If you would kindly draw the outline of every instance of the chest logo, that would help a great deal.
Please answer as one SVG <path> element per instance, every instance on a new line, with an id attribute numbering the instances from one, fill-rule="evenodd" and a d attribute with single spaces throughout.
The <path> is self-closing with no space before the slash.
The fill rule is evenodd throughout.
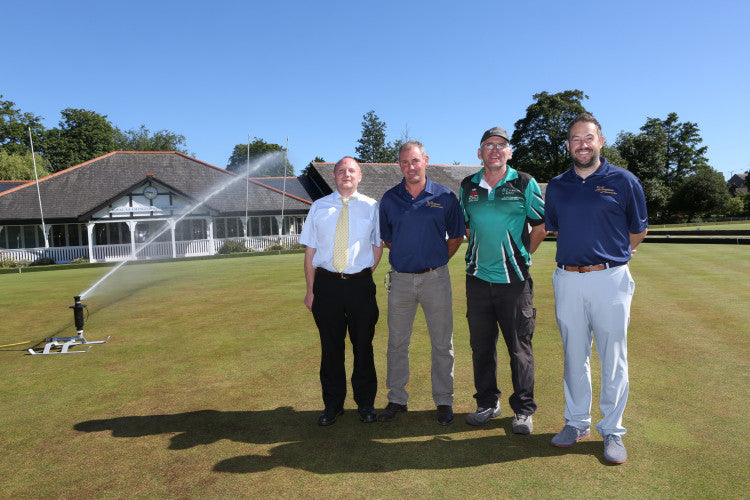
<path id="1" fill-rule="evenodd" d="M 470 202 L 478 202 L 479 200 L 477 189 L 472 189 L 469 194 L 467 201 Z"/>
<path id="2" fill-rule="evenodd" d="M 441 204 L 431 201 L 427 201 L 426 204 L 427 207 L 436 208 L 443 208 Z"/>
<path id="3" fill-rule="evenodd" d="M 595 191 L 595 192 L 606 195 L 617 195 L 617 192 L 613 189 L 603 186 L 596 186 Z"/>

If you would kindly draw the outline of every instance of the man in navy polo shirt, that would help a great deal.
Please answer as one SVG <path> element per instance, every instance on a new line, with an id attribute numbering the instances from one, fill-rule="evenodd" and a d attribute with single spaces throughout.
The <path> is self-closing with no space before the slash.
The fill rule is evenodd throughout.
<path id="1" fill-rule="evenodd" d="M 562 339 L 565 359 L 564 363 L 565 427 L 551 440 L 554 446 L 568 447 L 590 436 L 592 392 L 590 370 L 590 359 L 593 333 L 601 365 L 601 383 L 600 408 L 603 418 L 595 427 L 604 438 L 604 459 L 611 463 L 622 463 L 628 458 L 621 438 L 627 430 L 621 425 L 628 394 L 627 329 L 630 317 L 630 307 L 635 286 L 629 270 L 628 262 L 636 248 L 646 235 L 648 222 L 644 192 L 638 178 L 626 170 L 612 165 L 599 155 L 605 141 L 599 123 L 592 115 L 585 113 L 576 117 L 569 126 L 566 144 L 573 161 L 573 168 L 551 180 L 546 191 L 546 229 L 557 233 L 557 267 L 553 276 L 556 316 Z"/>
<path id="2" fill-rule="evenodd" d="M 544 239 L 547 233 L 544 227 L 544 202 L 539 185 L 531 175 L 515 170 L 506 163 L 512 156 L 508 133 L 501 126 L 486 130 L 481 139 L 478 154 L 484 168 L 461 182 L 460 200 L 466 223 L 466 231 L 469 241 L 466 256 L 466 285 L 467 315 L 472 353 L 477 410 L 467 415 L 466 422 L 472 425 L 483 425 L 501 413 L 497 375 L 497 345 L 499 329 L 502 333 L 509 355 L 513 393 L 508 400 L 514 413 L 512 429 L 515 434 L 530 434 L 533 430 L 532 416 L 537 407 L 534 397 L 534 358 L 532 344 L 536 312 L 533 306 L 533 282 L 530 275 L 531 255 Z"/>
<path id="3" fill-rule="evenodd" d="M 389 260 L 391 265 L 388 304 L 388 320 L 389 334 L 387 356 L 387 371 L 388 405 L 378 416 L 378 421 L 390 421 L 407 409 L 408 394 L 405 387 L 409 379 L 409 347 L 413 323 L 418 305 L 422 305 L 432 345 L 432 360 L 431 375 L 433 399 L 437 407 L 439 424 L 448 426 L 453 420 L 453 373 L 454 363 L 452 333 L 453 324 L 451 283 L 447 263 L 460 246 L 465 232 L 463 218 L 457 198 L 451 191 L 427 178 L 426 169 L 429 159 L 422 144 L 416 141 L 409 141 L 401 146 L 399 153 L 399 164 L 404 176 L 403 180 L 384 194 L 380 206 L 380 231 L 383 242 L 390 249 Z"/>

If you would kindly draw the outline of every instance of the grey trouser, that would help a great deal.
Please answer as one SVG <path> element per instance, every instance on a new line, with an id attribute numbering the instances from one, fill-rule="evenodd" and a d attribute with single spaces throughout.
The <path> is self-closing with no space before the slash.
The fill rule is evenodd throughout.
<path id="1" fill-rule="evenodd" d="M 453 405 L 453 373 L 454 369 L 452 299 L 451 285 L 448 267 L 446 265 L 429 272 L 419 274 L 392 272 L 390 278 L 391 288 L 388 297 L 388 312 L 387 319 L 389 331 L 387 358 L 387 376 L 386 385 L 389 390 L 388 397 L 389 402 L 407 404 L 408 394 L 405 387 L 409 379 L 409 348 L 412 328 L 418 305 L 422 305 L 431 341 L 431 375 L 433 399 L 436 405 Z"/>

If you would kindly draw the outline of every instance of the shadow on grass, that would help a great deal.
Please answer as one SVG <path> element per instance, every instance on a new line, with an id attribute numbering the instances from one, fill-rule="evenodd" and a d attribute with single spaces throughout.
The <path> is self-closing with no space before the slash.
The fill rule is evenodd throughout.
<path id="1" fill-rule="evenodd" d="M 551 434 L 513 435 L 511 429 L 511 418 L 496 419 L 480 429 L 463 423 L 464 415 L 457 415 L 453 425 L 443 427 L 437 424 L 434 411 L 413 411 L 400 415 L 395 422 L 364 424 L 360 422 L 356 411 L 349 410 L 331 427 L 318 427 L 316 423 L 319 411 L 296 411 L 290 407 L 280 407 L 274 410 L 226 412 L 208 410 L 170 415 L 133 416 L 82 422 L 75 425 L 74 430 L 85 432 L 111 431 L 113 437 L 128 438 L 165 434 L 171 434 L 168 450 L 181 450 L 225 440 L 243 443 L 277 445 L 270 448 L 267 454 L 238 456 L 220 461 L 212 467 L 215 472 L 250 473 L 285 467 L 323 474 L 361 472 L 373 473 L 409 469 L 431 470 L 470 467 L 541 457 L 571 454 L 601 455 L 601 442 L 582 442 L 571 448 L 563 449 L 550 446 Z M 473 433 L 481 433 L 475 437 L 466 437 Z"/>

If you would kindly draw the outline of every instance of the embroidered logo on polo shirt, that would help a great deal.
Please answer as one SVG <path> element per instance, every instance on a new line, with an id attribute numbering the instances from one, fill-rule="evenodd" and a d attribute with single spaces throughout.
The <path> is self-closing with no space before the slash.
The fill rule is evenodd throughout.
<path id="1" fill-rule="evenodd" d="M 438 208 L 443 208 L 441 204 L 431 201 L 426 201 L 426 205 L 427 207 Z"/>
<path id="2" fill-rule="evenodd" d="M 469 194 L 467 201 L 470 202 L 478 202 L 479 200 L 478 193 L 477 189 L 472 189 Z"/>
<path id="3" fill-rule="evenodd" d="M 613 189 L 603 186 L 596 186 L 595 191 L 595 192 L 607 195 L 617 195 L 617 192 Z"/>

